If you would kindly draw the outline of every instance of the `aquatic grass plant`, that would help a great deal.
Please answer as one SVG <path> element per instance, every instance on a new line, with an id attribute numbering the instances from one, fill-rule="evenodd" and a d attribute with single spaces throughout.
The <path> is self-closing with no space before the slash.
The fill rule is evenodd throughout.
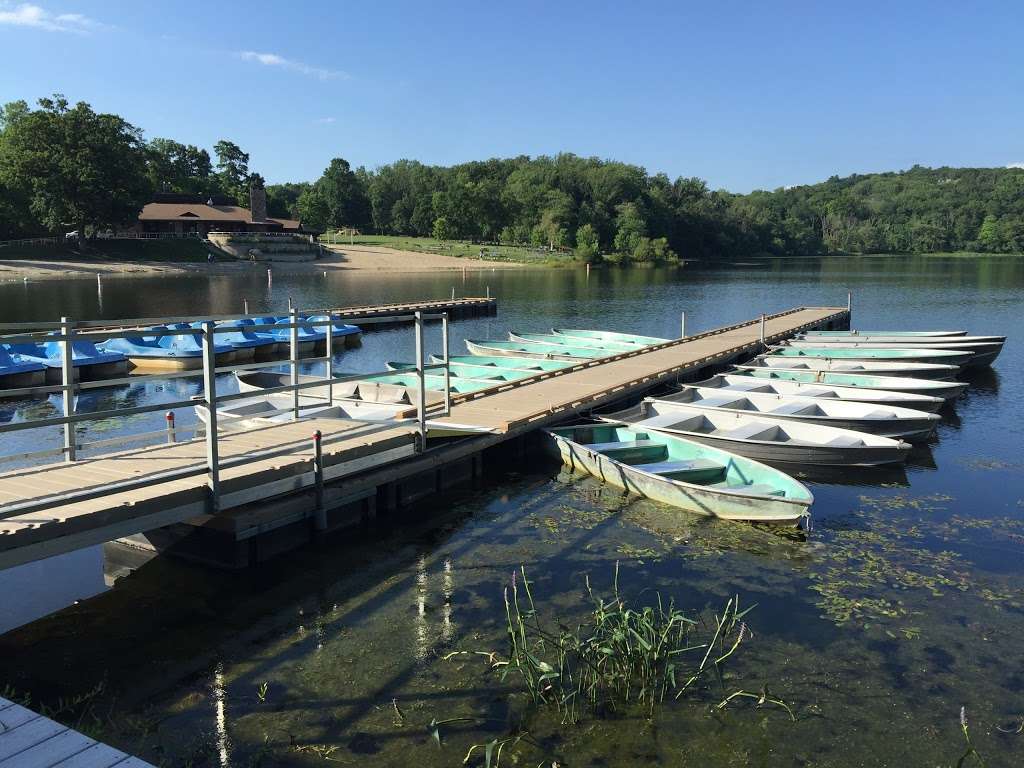
<path id="1" fill-rule="evenodd" d="M 980 765 L 985 766 L 986 762 L 974 746 L 970 737 L 965 707 L 961 707 L 960 714 L 960 723 L 961 729 L 966 745 L 966 750 L 957 762 L 957 768 L 963 768 L 969 758 L 973 756 Z"/>
<path id="2" fill-rule="evenodd" d="M 714 680 L 725 690 L 723 666 L 752 635 L 744 619 L 755 605 L 741 610 L 738 596 L 729 599 L 722 610 L 708 620 L 695 613 L 688 615 L 670 600 L 666 603 L 658 593 L 652 605 L 634 606 L 619 591 L 619 565 L 616 561 L 611 597 L 597 595 L 586 577 L 589 615 L 574 627 L 545 621 L 538 612 L 524 566 L 514 576 L 503 594 L 509 653 L 478 652 L 503 682 L 511 678 L 520 680 L 535 707 L 556 709 L 564 724 L 576 724 L 587 714 L 601 716 L 639 706 L 649 718 L 668 695 L 676 699 L 705 687 L 706 681 Z M 792 719 L 793 713 L 781 699 L 738 690 L 724 697 L 718 705 L 721 709 L 737 698 L 753 698 L 759 705 L 774 704 L 785 708 Z M 471 652 L 460 651 L 447 655 L 446 659 Z"/>

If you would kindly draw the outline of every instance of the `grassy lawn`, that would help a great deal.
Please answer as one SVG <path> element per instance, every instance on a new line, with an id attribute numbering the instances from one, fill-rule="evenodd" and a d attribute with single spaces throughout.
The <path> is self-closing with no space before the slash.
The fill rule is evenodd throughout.
<path id="1" fill-rule="evenodd" d="M 173 240 L 96 240 L 85 253 L 79 253 L 75 244 L 48 244 L 0 247 L 0 260 L 86 260 L 190 262 L 207 262 L 207 248 L 201 241 L 189 239 Z M 235 261 L 231 258 L 217 255 L 216 261 Z"/>
<path id="2" fill-rule="evenodd" d="M 546 249 L 521 246 L 487 245 L 475 244 L 465 241 L 441 241 L 426 237 L 413 237 L 382 235 L 357 235 L 350 243 L 357 245 L 379 245 L 401 250 L 429 252 L 456 257 L 478 259 L 483 249 L 485 261 L 517 262 L 538 265 L 567 265 L 577 263 L 571 252 L 550 252 Z M 338 235 L 338 244 L 350 244 L 349 238 L 343 235 Z M 330 242 L 329 238 L 321 236 L 321 241 Z"/>

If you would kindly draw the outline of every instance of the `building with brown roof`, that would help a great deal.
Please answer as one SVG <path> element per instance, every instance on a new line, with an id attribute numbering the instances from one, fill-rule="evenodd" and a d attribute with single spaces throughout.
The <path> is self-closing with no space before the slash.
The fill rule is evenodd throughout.
<path id="1" fill-rule="evenodd" d="M 170 193 L 158 193 L 153 202 L 146 204 L 139 216 L 135 230 L 140 233 L 154 234 L 159 233 L 184 235 L 193 234 L 205 238 L 209 232 L 263 232 L 297 234 L 320 234 L 312 229 L 304 228 L 298 220 L 268 217 L 266 213 L 266 192 L 262 185 L 254 185 L 250 190 L 250 209 L 240 207 L 233 198 L 218 195 L 210 196 Z"/>

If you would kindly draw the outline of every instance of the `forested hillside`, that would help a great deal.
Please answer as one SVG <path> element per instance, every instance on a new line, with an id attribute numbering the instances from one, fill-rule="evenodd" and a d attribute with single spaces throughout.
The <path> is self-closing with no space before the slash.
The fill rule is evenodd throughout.
<path id="1" fill-rule="evenodd" d="M 405 160 L 370 171 L 351 171 L 344 161 L 335 160 L 322 179 L 297 197 L 294 211 L 325 226 L 349 226 L 384 234 L 428 235 L 575 248 L 587 259 L 599 251 L 624 260 L 657 260 L 670 249 L 684 257 L 729 258 L 762 254 L 785 255 L 848 252 L 925 252 L 963 250 L 1018 253 L 1024 251 L 1024 169 L 930 169 L 916 166 L 905 172 L 834 177 L 819 184 L 741 195 L 709 190 L 703 180 L 650 175 L 638 166 L 565 154 L 555 157 L 519 158 L 468 163 L 451 167 L 436 167 Z"/>
<path id="2" fill-rule="evenodd" d="M 583 261 L 652 262 L 682 258 L 726 259 L 759 255 L 806 255 L 847 252 L 923 252 L 965 250 L 1005 253 L 1024 253 L 1024 169 L 913 168 L 903 172 L 833 177 L 823 183 L 741 195 L 711 190 L 701 179 L 650 174 L 640 166 L 568 154 L 483 160 L 443 168 L 405 159 L 372 170 L 353 168 L 342 158 L 333 159 L 319 180 L 267 186 L 269 214 L 299 218 L 309 227 L 355 228 L 365 233 L 406 235 L 570 249 Z M 0 240 L 75 229 L 82 233 L 129 224 L 155 191 L 232 195 L 246 206 L 249 184 L 258 174 L 249 170 L 249 154 L 226 139 L 214 145 L 215 163 L 207 150 L 168 139 L 143 140 L 142 131 L 115 115 L 95 114 L 87 103 L 73 106 L 57 94 L 32 110 L 25 102 L 13 102 L 0 109 Z"/>

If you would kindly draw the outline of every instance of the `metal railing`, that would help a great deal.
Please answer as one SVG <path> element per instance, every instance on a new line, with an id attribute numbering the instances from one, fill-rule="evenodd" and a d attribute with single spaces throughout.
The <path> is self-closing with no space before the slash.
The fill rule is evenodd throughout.
<path id="1" fill-rule="evenodd" d="M 298 308 L 290 308 L 287 321 L 269 326 L 218 326 L 217 320 L 257 319 L 266 315 L 233 315 L 210 317 L 155 318 L 124 320 L 113 326 L 110 321 L 75 321 L 63 316 L 59 323 L 0 323 L 0 333 L 21 332 L 0 337 L 0 344 L 58 342 L 62 345 L 61 384 L 0 389 L 0 399 L 56 393 L 62 395 L 63 415 L 0 425 L 0 435 L 28 430 L 60 426 L 63 430 L 63 447 L 0 456 L 0 463 L 62 455 L 66 462 L 76 462 L 80 451 L 116 444 L 151 440 L 179 443 L 181 435 L 191 433 L 195 441 L 201 431 L 206 447 L 205 463 L 168 472 L 69 493 L 27 501 L 0 507 L 0 519 L 37 510 L 203 473 L 207 474 L 210 508 L 219 509 L 220 470 L 306 449 L 306 444 L 221 460 L 217 407 L 228 402 L 281 393 L 293 394 L 288 409 L 294 420 L 301 418 L 303 409 L 317 407 L 320 403 L 302 404 L 299 392 L 316 387 L 325 388 L 327 405 L 347 400 L 334 397 L 334 386 L 397 373 L 391 369 L 335 377 L 332 366 L 334 354 L 334 323 L 345 320 L 328 310 L 310 310 L 300 314 Z M 95 381 L 81 381 L 75 374 L 72 346 L 77 338 L 95 343 L 109 339 L 142 336 L 161 338 L 182 335 L 200 335 L 202 369 L 132 375 Z M 360 319 L 360 325 L 412 322 L 414 326 L 417 382 L 415 399 L 416 452 L 425 451 L 428 416 L 448 416 L 451 409 L 448 313 L 428 314 L 418 311 L 408 314 Z M 203 394 L 187 399 L 94 411 L 76 412 L 75 394 L 150 380 L 163 381 L 202 376 Z M 218 367 L 217 333 L 260 332 L 263 328 L 288 329 L 288 358 Z M 78 424 L 153 412 L 166 411 L 166 429 L 79 443 L 75 433 Z M 259 390 L 218 394 L 217 375 L 288 365 L 289 384 Z M 442 325 L 443 358 L 441 363 L 425 363 L 425 322 L 440 320 Z M 303 357 L 300 353 L 299 329 L 325 327 L 325 355 Z M 431 413 L 426 401 L 425 376 L 431 370 L 444 370 L 443 409 Z M 194 408 L 197 404 L 206 407 L 207 424 L 185 427 L 177 425 L 173 409 Z M 324 362 L 324 376 L 300 382 L 299 366 Z M 154 326 L 201 321 L 199 328 L 175 329 L 140 328 L 146 325 Z M 411 407 L 398 413 L 396 424 L 409 423 Z M 301 317 L 325 314 L 328 319 L 314 320 Z M 334 441 L 318 439 L 317 445 Z"/>

